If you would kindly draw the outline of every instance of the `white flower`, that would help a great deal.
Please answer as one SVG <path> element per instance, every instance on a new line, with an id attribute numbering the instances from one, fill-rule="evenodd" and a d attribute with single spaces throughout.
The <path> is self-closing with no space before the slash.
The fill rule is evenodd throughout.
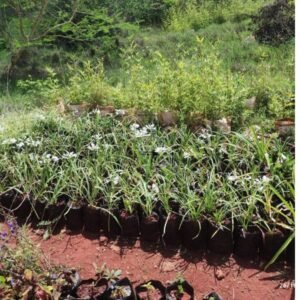
<path id="1" fill-rule="evenodd" d="M 99 150 L 99 146 L 93 143 L 89 144 L 87 147 L 90 151 L 95 151 Z"/>
<path id="2" fill-rule="evenodd" d="M 46 119 L 44 115 L 40 113 L 37 113 L 33 115 L 33 119 L 42 121 Z"/>
<path id="3" fill-rule="evenodd" d="M 165 153 L 170 151 L 170 148 L 164 147 L 158 147 L 155 149 L 155 153 L 161 154 L 159 153 Z"/>
<path id="4" fill-rule="evenodd" d="M 262 182 L 266 184 L 270 182 L 271 180 L 271 178 L 265 175 L 262 177 Z"/>
<path id="5" fill-rule="evenodd" d="M 95 109 L 91 111 L 91 115 L 92 114 L 100 115 L 101 113 L 101 111 L 99 109 Z"/>
<path id="6" fill-rule="evenodd" d="M 228 175 L 227 178 L 227 180 L 232 181 L 232 182 L 237 180 L 238 178 L 238 176 L 232 175 Z"/>
<path id="7" fill-rule="evenodd" d="M 282 164 L 286 159 L 287 161 L 287 157 L 283 154 L 281 154 L 279 160 L 279 162 Z"/>
<path id="8" fill-rule="evenodd" d="M 205 139 L 209 139 L 212 135 L 212 133 L 211 135 L 207 129 L 203 129 L 201 133 L 199 135 L 200 138 Z"/>
<path id="9" fill-rule="evenodd" d="M 20 148 L 24 147 L 25 143 L 24 145 L 24 142 L 20 142 L 16 144 L 16 147 L 20 149 Z"/>
<path id="10" fill-rule="evenodd" d="M 140 130 L 136 130 L 134 133 L 135 137 L 143 137 L 150 136 L 150 135 L 147 130 L 148 129 L 143 128 Z"/>
<path id="11" fill-rule="evenodd" d="M 120 176 L 118 175 L 116 175 L 113 179 L 112 181 L 114 185 L 117 185 L 118 184 L 120 180 Z"/>
<path id="12" fill-rule="evenodd" d="M 75 158 L 79 155 L 73 152 L 67 152 L 65 153 L 64 153 L 62 157 L 65 159 L 74 158 Z"/>
<path id="13" fill-rule="evenodd" d="M 121 109 L 116 109 L 115 111 L 115 115 L 118 116 L 124 116 L 126 114 L 125 110 Z"/>
<path id="14" fill-rule="evenodd" d="M 135 131 L 141 126 L 139 124 L 135 123 L 134 123 L 130 125 L 130 129 L 131 131 Z"/>
<path id="15" fill-rule="evenodd" d="M 149 125 L 145 125 L 144 128 L 145 130 L 150 131 L 155 131 L 156 129 L 155 125 L 153 124 L 147 124 Z"/>
<path id="16" fill-rule="evenodd" d="M 97 140 L 100 140 L 104 137 L 100 134 L 95 134 L 97 135 L 94 135 L 91 137 Z"/>
<path id="17" fill-rule="evenodd" d="M 14 138 L 9 138 L 5 140 L 1 143 L 4 145 L 11 145 L 17 143 L 17 140 Z"/>
<path id="18" fill-rule="evenodd" d="M 59 158 L 58 157 L 53 155 L 52 158 L 53 163 L 54 162 L 58 162 L 59 160 Z"/>
<path id="19" fill-rule="evenodd" d="M 184 159 L 189 159 L 191 156 L 192 155 L 188 152 L 184 152 L 183 155 Z"/>
<path id="20" fill-rule="evenodd" d="M 156 193 L 159 193 L 159 189 L 157 184 L 153 183 L 151 186 L 151 190 Z"/>

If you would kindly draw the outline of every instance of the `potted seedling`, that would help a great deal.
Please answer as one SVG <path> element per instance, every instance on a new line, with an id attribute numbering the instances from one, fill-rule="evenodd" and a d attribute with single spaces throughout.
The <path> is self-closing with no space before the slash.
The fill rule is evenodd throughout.
<path id="1" fill-rule="evenodd" d="M 233 225 L 231 220 L 227 216 L 228 212 L 227 208 L 220 207 L 217 211 L 214 212 L 209 220 L 208 233 L 208 249 L 215 253 L 224 254 L 228 255 L 232 252 L 233 248 L 233 231 L 232 229 Z"/>
<path id="2" fill-rule="evenodd" d="M 137 300 L 161 300 L 165 299 L 166 289 L 160 281 L 154 280 L 148 280 L 150 281 L 141 284 L 136 287 L 136 292 Z"/>
<path id="3" fill-rule="evenodd" d="M 108 284 L 107 290 L 97 299 L 102 300 L 103 299 L 120 300 L 133 300 L 135 299 L 135 295 L 131 284 L 128 278 L 119 279 L 121 275 L 121 270 L 110 270 L 105 266 L 102 272 L 102 277 L 106 280 Z"/>
<path id="4" fill-rule="evenodd" d="M 118 204 L 120 193 L 120 192 L 109 186 L 106 185 L 102 187 L 103 200 L 100 209 L 101 228 L 106 235 L 111 236 L 119 235 L 121 231 L 121 227 L 119 219 L 119 209 Z"/>
<path id="5" fill-rule="evenodd" d="M 203 202 L 201 202 L 199 196 L 193 191 L 190 190 L 179 198 L 182 203 L 183 217 L 180 226 L 180 231 L 181 235 L 182 243 L 187 249 L 206 249 L 207 233 L 207 223 L 203 216 L 204 211 Z"/>
<path id="6" fill-rule="evenodd" d="M 180 245 L 181 240 L 180 237 L 179 227 L 180 223 L 180 219 L 179 214 L 175 212 L 172 206 L 178 203 L 176 202 L 177 196 L 172 192 L 171 187 L 171 182 L 165 182 L 161 184 L 161 191 L 159 197 L 161 203 L 160 212 L 160 218 L 161 226 L 162 240 L 165 245 L 176 246 Z"/>
<path id="7" fill-rule="evenodd" d="M 138 215 L 136 211 L 136 207 L 138 202 L 137 199 L 138 195 L 135 189 L 130 186 L 124 181 L 122 181 L 123 201 L 123 209 L 121 209 L 119 217 L 120 222 L 122 229 L 122 235 L 130 237 L 137 237 L 139 234 L 139 219 Z"/>
<path id="8" fill-rule="evenodd" d="M 235 240 L 234 253 L 241 257 L 254 258 L 258 255 L 259 249 L 261 245 L 262 240 L 261 231 L 258 226 L 258 220 L 256 220 L 257 210 L 257 198 L 255 193 L 251 194 L 252 193 L 246 192 L 250 194 L 241 198 L 238 216 L 236 218 L 235 236 Z"/>
<path id="9" fill-rule="evenodd" d="M 194 299 L 194 290 L 192 286 L 181 276 L 177 276 L 177 277 L 166 289 L 166 299 L 171 300 L 189 299 L 192 300 Z"/>
<path id="10" fill-rule="evenodd" d="M 157 191 L 153 191 L 153 182 L 151 185 L 151 192 L 149 189 L 145 181 L 141 178 L 138 185 L 140 205 L 142 209 L 141 224 L 140 223 L 141 235 L 141 239 L 145 241 L 156 243 L 159 239 L 160 235 L 159 218 L 159 213 L 155 212 L 156 200 L 157 195 L 156 194 Z"/>

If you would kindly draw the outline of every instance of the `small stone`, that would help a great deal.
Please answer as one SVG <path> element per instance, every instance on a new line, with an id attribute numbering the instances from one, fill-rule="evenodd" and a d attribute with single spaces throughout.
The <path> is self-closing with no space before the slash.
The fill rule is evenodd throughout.
<path id="1" fill-rule="evenodd" d="M 176 267 L 176 263 L 175 262 L 165 261 L 167 262 L 163 262 L 161 266 L 161 271 L 164 272 L 170 272 L 175 271 Z"/>
<path id="2" fill-rule="evenodd" d="M 120 255 L 121 253 L 121 248 L 119 246 L 115 245 L 111 245 L 110 249 L 116 253 Z"/>
<path id="3" fill-rule="evenodd" d="M 99 241 L 100 245 L 107 245 L 108 241 L 108 238 L 105 236 L 100 236 Z"/>
<path id="4" fill-rule="evenodd" d="M 215 272 L 215 277 L 219 280 L 221 280 L 225 278 L 225 275 L 221 269 L 217 269 Z"/>

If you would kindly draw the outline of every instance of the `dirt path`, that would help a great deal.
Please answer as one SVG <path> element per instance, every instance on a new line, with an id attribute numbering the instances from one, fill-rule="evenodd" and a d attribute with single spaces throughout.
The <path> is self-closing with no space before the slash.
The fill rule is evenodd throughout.
<path id="1" fill-rule="evenodd" d="M 121 269 L 123 277 L 128 276 L 132 281 L 134 285 L 150 279 L 157 279 L 165 283 L 176 278 L 176 275 L 181 274 L 192 284 L 195 290 L 196 299 L 200 299 L 209 292 L 216 291 L 226 300 L 232 299 L 239 300 L 264 300 L 273 299 L 288 300 L 293 299 L 291 285 L 292 273 L 290 269 L 282 264 L 268 272 L 259 272 L 259 263 L 254 261 L 246 261 L 212 255 L 206 255 L 202 257 L 196 253 L 172 250 L 154 249 L 146 245 L 141 245 L 139 241 L 133 241 L 129 244 L 121 241 L 107 241 L 104 237 L 100 239 L 92 236 L 85 236 L 81 234 L 71 235 L 60 233 L 45 241 L 38 235 L 32 234 L 33 239 L 50 259 L 54 262 L 79 269 L 82 277 L 87 278 L 93 277 L 94 273 L 93 262 L 100 266 L 105 262 L 110 269 Z"/>

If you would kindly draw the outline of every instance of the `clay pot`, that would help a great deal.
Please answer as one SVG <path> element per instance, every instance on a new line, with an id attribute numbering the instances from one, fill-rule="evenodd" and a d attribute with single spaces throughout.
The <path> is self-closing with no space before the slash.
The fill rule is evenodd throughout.
<path id="1" fill-rule="evenodd" d="M 180 233 L 183 246 L 187 247 L 186 248 L 191 250 L 195 249 L 204 249 L 206 248 L 207 234 L 208 234 L 207 229 L 207 223 L 208 222 L 204 221 L 185 220 L 182 224 L 180 229 Z"/>
<path id="2" fill-rule="evenodd" d="M 155 243 L 159 241 L 160 235 L 159 215 L 157 213 L 153 212 L 150 216 L 145 217 L 145 216 L 142 217 L 140 226 L 141 232 L 141 240 L 147 241 Z"/>
<path id="3" fill-rule="evenodd" d="M 135 290 L 136 292 L 136 294 L 137 300 L 161 300 L 165 299 L 166 291 L 166 289 L 160 281 L 154 280 L 150 280 L 137 286 Z M 148 290 L 146 286 L 150 284 L 154 289 Z"/>
<path id="4" fill-rule="evenodd" d="M 193 300 L 194 298 L 194 290 L 192 286 L 186 281 L 181 282 L 177 281 L 173 283 L 166 288 L 166 299 L 172 300 L 173 298 L 174 300 L 181 299 L 188 299 Z M 183 289 L 183 294 L 182 292 Z"/>
<path id="5" fill-rule="evenodd" d="M 285 241 L 285 237 L 283 233 L 280 230 L 276 229 L 277 230 L 267 232 L 263 234 L 262 247 L 260 252 L 262 257 L 266 259 L 271 259 L 274 255 L 279 249 Z"/>
<path id="6" fill-rule="evenodd" d="M 77 203 L 71 202 L 70 201 L 67 205 L 67 214 L 65 215 L 66 223 L 66 228 L 73 231 L 78 231 L 82 230 L 83 226 L 83 209 L 82 205 Z"/>
<path id="7" fill-rule="evenodd" d="M 214 253 L 225 254 L 230 255 L 228 254 L 232 253 L 233 247 L 233 233 L 231 230 L 231 226 L 230 222 L 226 222 L 226 224 L 224 224 L 227 228 L 220 229 L 218 226 L 209 222 L 208 231 L 208 249 Z"/>
<path id="8" fill-rule="evenodd" d="M 67 111 L 73 114 L 74 116 L 79 117 L 87 113 L 88 112 L 92 109 L 92 105 L 91 104 L 83 103 L 81 104 L 73 104 L 67 105 Z M 65 111 L 65 108 L 64 109 Z"/>
<path id="9" fill-rule="evenodd" d="M 121 232 L 121 225 L 119 224 L 118 217 L 118 213 L 119 213 L 118 209 L 114 209 L 109 212 L 103 209 L 100 210 L 101 228 L 106 235 L 109 236 L 115 236 L 120 234 Z"/>
<path id="10" fill-rule="evenodd" d="M 279 135 L 279 136 L 283 137 L 291 135 L 294 135 L 295 127 L 295 123 L 293 119 L 289 118 L 284 118 L 275 121 L 275 128 Z"/>
<path id="11" fill-rule="evenodd" d="M 135 214 L 131 214 L 124 210 L 123 209 L 120 213 L 119 218 L 122 229 L 122 235 L 124 236 L 133 237 L 137 237 L 139 234 L 139 219 L 137 215 Z"/>
<path id="12" fill-rule="evenodd" d="M 115 112 L 115 110 L 114 106 L 110 105 L 106 105 L 108 106 L 101 106 L 97 107 L 100 111 L 100 115 L 103 117 L 109 116 L 113 116 Z"/>
<path id="13" fill-rule="evenodd" d="M 179 216 L 173 213 L 171 213 L 168 219 L 166 216 L 161 216 L 161 222 L 160 226 L 163 243 L 165 243 L 168 247 L 168 245 L 175 246 L 179 246 L 181 242 L 179 227 L 180 223 Z"/>
<path id="14" fill-rule="evenodd" d="M 157 114 L 157 117 L 159 125 L 163 128 L 170 127 L 175 127 L 178 121 L 178 117 L 176 113 L 171 111 L 165 111 Z"/>
<path id="15" fill-rule="evenodd" d="M 245 231 L 241 228 L 238 229 L 235 235 L 235 240 L 234 253 L 239 256 L 241 257 L 250 258 L 255 258 L 258 254 L 260 246 L 261 248 L 262 239 L 261 232 L 255 227 L 249 227 L 247 231 Z"/>
<path id="16" fill-rule="evenodd" d="M 187 126 L 189 129 L 190 130 L 195 133 L 201 133 L 204 129 L 211 128 L 212 126 L 212 121 L 209 120 L 204 117 L 203 114 L 202 114 L 198 112 L 194 112 L 190 114 L 187 119 Z"/>
<path id="17" fill-rule="evenodd" d="M 91 233 L 100 233 L 101 225 L 101 221 L 100 208 L 90 205 L 88 205 L 83 208 L 83 216 L 84 230 Z"/>

